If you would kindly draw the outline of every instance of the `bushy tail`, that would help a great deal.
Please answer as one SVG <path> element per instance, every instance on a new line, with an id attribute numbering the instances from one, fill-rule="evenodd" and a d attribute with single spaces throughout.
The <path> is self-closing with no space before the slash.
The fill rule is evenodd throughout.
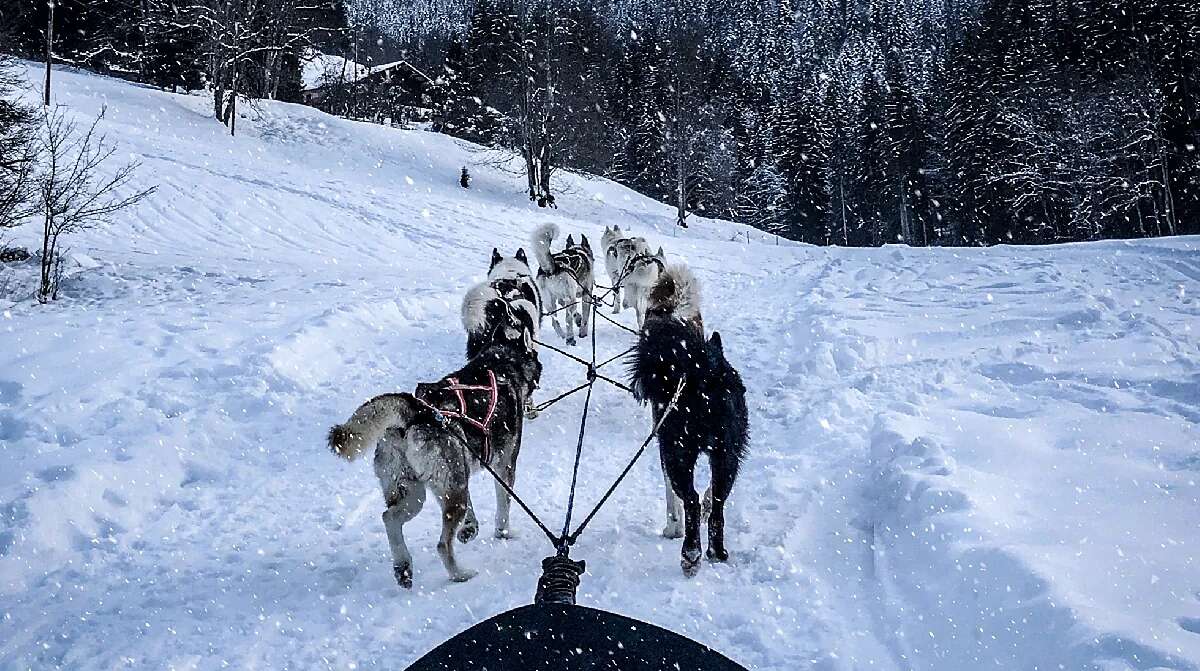
<path id="1" fill-rule="evenodd" d="M 699 283 L 688 266 L 680 263 L 666 265 L 649 292 L 648 306 L 666 309 L 680 320 L 690 322 L 702 328 L 700 306 L 701 300 Z"/>
<path id="2" fill-rule="evenodd" d="M 555 238 L 559 235 L 559 229 L 557 225 L 553 223 L 548 223 L 540 226 L 535 230 L 531 238 L 537 260 L 541 269 L 548 273 L 552 271 L 554 267 L 554 263 L 551 252 L 551 244 Z"/>
<path id="3" fill-rule="evenodd" d="M 351 461 L 373 448 L 389 428 L 403 428 L 407 426 L 417 411 L 416 400 L 410 393 L 380 395 L 361 405 L 346 423 L 334 426 L 329 431 L 327 439 L 329 448 L 337 455 Z"/>

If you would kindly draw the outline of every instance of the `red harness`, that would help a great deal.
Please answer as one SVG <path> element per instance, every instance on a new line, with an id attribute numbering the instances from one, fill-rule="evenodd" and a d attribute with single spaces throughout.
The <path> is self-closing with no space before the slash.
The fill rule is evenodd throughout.
<path id="1" fill-rule="evenodd" d="M 496 378 L 492 370 L 488 368 L 489 385 L 461 385 L 455 377 L 446 378 L 446 383 L 442 388 L 454 392 L 457 397 L 459 404 L 459 410 L 450 410 L 439 408 L 419 397 L 415 397 L 422 404 L 434 413 L 439 422 L 444 423 L 445 419 L 451 417 L 456 418 L 472 426 L 480 432 L 484 439 L 482 452 L 479 456 L 484 463 L 491 463 L 491 430 L 490 425 L 494 415 L 498 400 L 498 387 Z M 488 392 L 488 405 L 484 418 L 480 421 L 469 415 L 465 393 L 468 391 L 483 391 Z"/>

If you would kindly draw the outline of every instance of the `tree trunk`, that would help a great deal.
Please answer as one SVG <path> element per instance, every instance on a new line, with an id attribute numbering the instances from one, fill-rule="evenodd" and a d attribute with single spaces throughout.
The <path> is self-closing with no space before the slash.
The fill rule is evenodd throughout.
<path id="1" fill-rule="evenodd" d="M 844 176 L 839 173 L 839 197 L 841 213 L 841 219 L 843 231 L 843 245 L 848 247 L 848 229 L 846 215 L 846 211 L 844 191 Z"/>
<path id="2" fill-rule="evenodd" d="M 52 50 L 54 26 L 54 16 L 55 4 L 54 0 L 50 0 L 48 4 L 48 17 L 46 37 L 45 58 L 45 62 L 46 68 L 44 86 L 44 106 L 49 107 L 51 100 Z"/>
<path id="3" fill-rule="evenodd" d="M 1176 233 L 1174 205 L 1169 173 L 1165 148 L 1160 149 L 1160 157 L 1164 190 L 1164 207 L 1166 211 L 1166 217 L 1168 229 L 1168 234 L 1174 236 Z"/>
<path id="4" fill-rule="evenodd" d="M 237 107 L 238 85 L 238 77 L 236 67 L 235 69 L 230 94 L 230 98 L 228 107 L 229 121 L 228 123 L 231 136 L 236 136 Z"/>

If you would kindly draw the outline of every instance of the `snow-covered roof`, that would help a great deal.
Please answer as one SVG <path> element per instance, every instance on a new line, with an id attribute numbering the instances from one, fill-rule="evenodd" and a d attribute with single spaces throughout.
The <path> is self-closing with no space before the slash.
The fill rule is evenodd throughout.
<path id="1" fill-rule="evenodd" d="M 305 54 L 302 65 L 302 83 L 305 90 L 315 89 L 325 84 L 336 81 L 354 81 L 369 74 L 367 67 L 339 56 L 321 53 L 311 49 Z"/>
<path id="2" fill-rule="evenodd" d="M 339 56 L 321 53 L 311 49 L 305 56 L 303 63 L 302 79 L 304 90 L 312 90 L 333 82 L 344 82 L 355 81 L 382 72 L 397 68 L 404 67 L 430 83 L 434 80 L 421 70 L 405 60 L 400 60 L 382 64 L 356 64 L 352 61 Z"/>

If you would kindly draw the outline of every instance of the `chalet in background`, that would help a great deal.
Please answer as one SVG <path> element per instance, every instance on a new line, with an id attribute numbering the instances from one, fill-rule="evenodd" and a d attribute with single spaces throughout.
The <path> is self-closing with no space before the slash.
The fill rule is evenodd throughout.
<path id="1" fill-rule="evenodd" d="M 305 104 L 339 116 L 393 125 L 431 120 L 440 91 L 438 84 L 420 69 L 405 60 L 401 60 L 376 66 L 364 66 L 336 57 L 317 53 L 305 67 L 302 100 Z"/>

